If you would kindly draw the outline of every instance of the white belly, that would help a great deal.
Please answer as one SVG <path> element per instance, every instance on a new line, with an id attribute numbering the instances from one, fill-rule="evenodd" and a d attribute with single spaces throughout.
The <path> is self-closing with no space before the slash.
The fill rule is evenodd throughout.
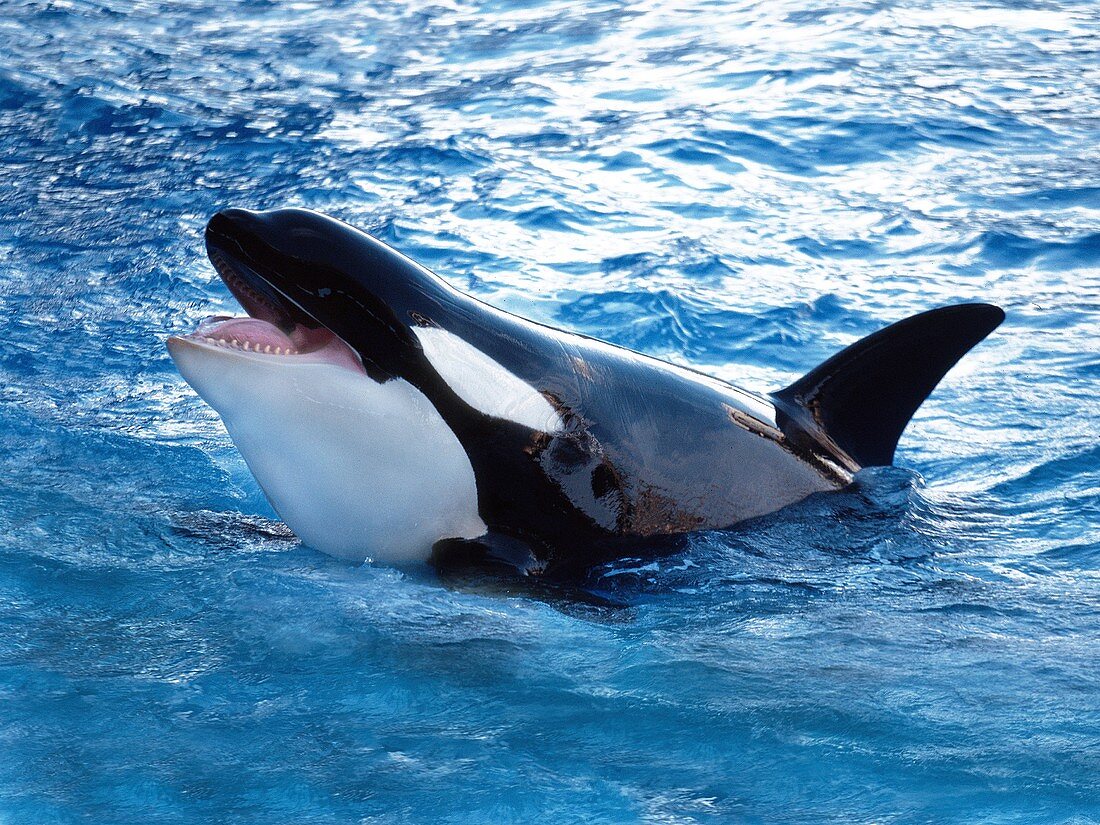
<path id="1" fill-rule="evenodd" d="M 326 553 L 351 560 L 370 558 L 391 564 L 427 559 L 433 542 L 446 537 L 473 538 L 486 532 L 477 510 L 476 486 L 471 464 L 461 444 L 426 397 L 409 383 L 397 378 L 382 384 L 338 365 L 258 355 L 209 347 L 186 339 L 172 339 L 169 348 L 183 376 L 217 412 L 274 509 L 303 542 Z"/>

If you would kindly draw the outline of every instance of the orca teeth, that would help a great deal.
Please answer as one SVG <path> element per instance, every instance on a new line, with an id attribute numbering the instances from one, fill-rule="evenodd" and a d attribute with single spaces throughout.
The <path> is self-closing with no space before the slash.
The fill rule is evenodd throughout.
<path id="1" fill-rule="evenodd" d="M 263 355 L 292 356 L 299 354 L 298 349 L 267 345 L 262 348 L 258 343 L 254 348 L 249 340 L 243 342 L 236 339 L 216 338 L 205 336 L 189 336 L 199 341 L 225 349 L 235 349 Z"/>

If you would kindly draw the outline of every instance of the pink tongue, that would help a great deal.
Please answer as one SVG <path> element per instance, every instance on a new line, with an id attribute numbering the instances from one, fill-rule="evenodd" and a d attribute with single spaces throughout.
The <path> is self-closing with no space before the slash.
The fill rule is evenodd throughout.
<path id="1" fill-rule="evenodd" d="M 247 342 L 255 349 L 263 350 L 265 347 L 278 348 L 284 351 L 295 348 L 294 342 L 277 327 L 266 321 L 253 318 L 234 318 L 226 319 L 214 318 L 202 324 L 196 332 L 197 335 L 231 343 L 235 341 L 242 345 Z"/>

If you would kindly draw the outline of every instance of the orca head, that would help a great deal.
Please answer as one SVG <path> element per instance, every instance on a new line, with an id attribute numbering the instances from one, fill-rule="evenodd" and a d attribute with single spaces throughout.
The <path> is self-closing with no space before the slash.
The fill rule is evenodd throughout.
<path id="1" fill-rule="evenodd" d="M 205 238 L 208 254 L 218 273 L 252 319 L 271 324 L 287 336 L 297 352 L 316 350 L 337 338 L 355 352 L 367 374 L 379 381 L 392 377 L 415 379 L 421 361 L 421 345 L 411 329 L 430 314 L 436 314 L 441 301 L 456 300 L 458 295 L 433 274 L 380 241 L 333 218 L 304 209 L 290 208 L 262 212 L 228 208 L 214 215 L 207 225 Z"/>
<path id="2" fill-rule="evenodd" d="M 215 269 L 249 316 L 208 318 L 190 335 L 169 337 L 168 348 L 183 377 L 216 411 L 274 509 L 304 542 L 331 555 L 360 560 L 367 556 L 392 563 L 425 559 L 433 542 L 443 537 L 475 537 L 486 529 L 478 514 L 476 485 L 471 464 L 458 438 L 420 388 L 426 376 L 435 375 L 414 329 L 423 322 L 421 312 L 439 315 L 464 298 L 422 267 L 377 240 L 334 219 L 301 208 L 263 212 L 228 209 L 215 214 L 206 227 L 206 249 Z"/>

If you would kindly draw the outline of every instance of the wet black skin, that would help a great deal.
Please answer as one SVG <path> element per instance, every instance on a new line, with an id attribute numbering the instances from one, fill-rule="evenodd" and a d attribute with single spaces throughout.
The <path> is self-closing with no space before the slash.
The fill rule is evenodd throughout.
<path id="1" fill-rule="evenodd" d="M 385 244 L 337 220 L 305 210 L 285 209 L 259 213 L 230 208 L 212 217 L 205 232 L 208 251 L 221 276 L 249 314 L 289 328 L 325 326 L 358 352 L 371 380 L 405 379 L 424 393 L 462 443 L 474 470 L 480 515 L 491 531 L 486 540 L 437 544 L 435 560 L 442 567 L 498 562 L 528 572 L 570 574 L 611 558 L 663 550 L 674 537 L 692 530 L 722 528 L 759 513 L 757 474 L 762 461 L 783 465 L 791 455 L 812 467 L 820 489 L 844 487 L 860 464 L 813 422 L 820 404 L 809 403 L 824 381 L 797 384 L 766 401 L 754 401 L 739 389 L 593 339 L 552 329 L 500 311 L 462 293 Z M 545 395 L 566 422 L 559 433 L 547 434 L 484 414 L 468 405 L 442 380 L 425 355 L 412 329 L 436 325 L 464 339 Z M 756 414 L 761 404 L 775 411 L 775 425 Z"/>

